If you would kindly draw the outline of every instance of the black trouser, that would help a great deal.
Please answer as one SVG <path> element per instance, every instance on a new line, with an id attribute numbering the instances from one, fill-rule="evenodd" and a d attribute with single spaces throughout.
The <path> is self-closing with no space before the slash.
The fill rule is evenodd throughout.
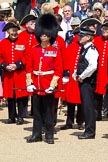
<path id="1" fill-rule="evenodd" d="M 91 135 L 95 135 L 96 123 L 96 112 L 95 105 L 94 94 L 94 90 L 89 81 L 85 81 L 84 79 L 83 83 L 79 83 L 81 96 L 82 106 L 84 112 L 85 126 L 85 133 Z"/>
<path id="2" fill-rule="evenodd" d="M 107 89 L 105 96 L 104 94 L 104 99 L 103 104 L 104 110 L 105 108 L 107 112 L 108 110 L 108 91 Z"/>
<path id="3" fill-rule="evenodd" d="M 66 124 L 69 125 L 73 124 L 74 123 L 75 113 L 75 108 L 76 104 L 71 103 L 67 102 L 67 117 Z M 84 122 L 84 118 L 82 108 L 80 104 L 77 104 L 77 108 L 76 121 L 78 124 L 82 124 Z"/>
<path id="4" fill-rule="evenodd" d="M 21 118 L 25 117 L 26 115 L 27 110 L 27 106 L 28 96 L 25 97 L 17 98 L 18 99 L 14 98 L 9 98 L 7 99 L 8 103 L 8 115 L 10 119 L 15 119 L 16 117 Z M 18 114 L 16 108 L 16 107 L 16 103 L 18 107 Z"/>
<path id="5" fill-rule="evenodd" d="M 44 121 L 45 133 L 45 138 L 47 139 L 51 138 L 52 140 L 53 136 L 53 130 L 54 114 L 54 95 L 50 94 L 51 95 L 40 96 L 42 95 L 33 95 L 33 136 L 34 134 L 37 138 L 41 138 L 42 136 L 42 129 L 43 123 Z"/>
<path id="6" fill-rule="evenodd" d="M 54 113 L 54 127 L 56 125 L 57 121 L 57 114 L 58 106 L 59 98 L 55 98 L 55 102 Z"/>
<path id="7" fill-rule="evenodd" d="M 95 104 L 97 112 L 97 120 L 100 119 L 102 119 L 102 112 L 103 100 L 103 96 L 104 95 L 100 94 L 95 93 Z"/>

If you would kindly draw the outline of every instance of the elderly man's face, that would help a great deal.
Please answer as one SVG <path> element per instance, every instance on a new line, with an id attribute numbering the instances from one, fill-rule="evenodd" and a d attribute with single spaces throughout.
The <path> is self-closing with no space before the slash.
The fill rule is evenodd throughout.
<path id="1" fill-rule="evenodd" d="M 108 27 L 107 26 L 103 26 L 102 29 L 102 36 L 106 39 L 108 39 Z"/>
<path id="2" fill-rule="evenodd" d="M 17 39 L 18 35 L 18 29 L 14 27 L 9 29 L 8 28 L 7 32 L 9 36 L 10 39 L 13 40 Z"/>
<path id="3" fill-rule="evenodd" d="M 26 24 L 26 25 L 29 30 L 34 30 L 35 28 L 36 20 L 32 20 L 30 21 Z"/>
<path id="4" fill-rule="evenodd" d="M 79 3 L 82 11 L 86 11 L 89 5 L 88 0 L 80 0 Z"/>
<path id="5" fill-rule="evenodd" d="M 64 18 L 67 20 L 71 19 L 73 12 L 71 7 L 69 6 L 65 6 L 63 9 Z"/>
<path id="6" fill-rule="evenodd" d="M 104 19 L 108 21 L 108 10 L 105 11 Z"/>

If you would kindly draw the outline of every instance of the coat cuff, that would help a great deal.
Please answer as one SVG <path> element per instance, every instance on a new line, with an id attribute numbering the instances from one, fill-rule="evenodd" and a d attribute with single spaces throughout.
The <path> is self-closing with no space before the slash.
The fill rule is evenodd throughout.
<path id="1" fill-rule="evenodd" d="M 63 73 L 63 77 L 69 77 L 70 75 L 70 71 L 68 70 L 64 70 Z"/>
<path id="2" fill-rule="evenodd" d="M 21 60 L 19 60 L 15 63 L 17 67 L 17 69 L 21 69 L 25 67 L 24 66 Z"/>
<path id="3" fill-rule="evenodd" d="M 1 64 L 1 68 L 4 70 L 6 70 L 6 68 L 8 65 L 8 64 L 4 62 L 2 63 Z"/>

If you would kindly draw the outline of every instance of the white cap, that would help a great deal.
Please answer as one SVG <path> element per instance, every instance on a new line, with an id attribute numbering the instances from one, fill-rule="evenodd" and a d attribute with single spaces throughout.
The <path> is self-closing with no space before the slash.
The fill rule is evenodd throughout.
<path id="1" fill-rule="evenodd" d="M 10 10 L 11 9 L 9 3 L 7 2 L 2 2 L 0 5 L 0 9 L 1 11 L 6 10 Z"/>

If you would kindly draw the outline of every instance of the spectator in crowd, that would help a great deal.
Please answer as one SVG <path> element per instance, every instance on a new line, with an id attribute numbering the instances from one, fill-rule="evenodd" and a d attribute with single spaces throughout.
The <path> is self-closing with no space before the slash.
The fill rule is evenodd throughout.
<path id="1" fill-rule="evenodd" d="M 58 14 L 59 14 L 63 17 L 64 17 L 63 10 L 64 5 L 65 6 L 67 2 L 71 2 L 71 0 L 60 0 L 59 5 L 60 3 L 60 9 L 59 7 Z"/>
<path id="2" fill-rule="evenodd" d="M 101 22 L 102 24 L 104 20 L 104 9 L 101 3 L 99 2 L 98 2 L 94 4 L 92 10 L 93 8 L 94 14 L 96 14 L 98 18 Z"/>
<path id="3" fill-rule="evenodd" d="M 50 13 L 54 14 L 54 10 L 52 4 L 53 3 L 47 2 L 45 3 L 43 3 L 41 7 L 41 12 L 42 14 L 46 13 Z"/>
<path id="4" fill-rule="evenodd" d="M 41 14 L 41 8 L 42 4 L 46 2 L 46 0 L 36 0 L 36 2 L 35 7 L 31 9 L 30 14 L 32 14 L 36 16 L 37 17 L 39 17 Z"/>
<path id="5" fill-rule="evenodd" d="M 64 16 L 61 23 L 61 28 L 62 28 L 64 33 L 62 37 L 64 38 L 65 41 L 67 31 L 71 30 L 71 23 L 73 19 L 72 16 L 73 12 L 71 7 L 69 5 L 65 5 L 63 8 L 63 14 Z"/>
<path id="6" fill-rule="evenodd" d="M 23 43 L 18 37 L 18 30 L 20 29 L 18 25 L 12 22 L 9 22 L 4 26 L 3 31 L 7 31 L 8 35 L 9 35 L 8 38 L 3 39 L 0 43 L 0 63 L 1 67 L 4 71 L 4 73 L 3 96 L 7 98 L 8 104 L 8 118 L 5 123 L 8 124 L 16 123 L 17 122 L 17 125 L 23 124 L 24 122 L 23 118 L 24 118 L 26 114 L 27 104 L 26 104 L 27 102 L 28 94 L 26 90 L 21 90 L 14 89 L 17 88 L 24 88 L 26 89 L 26 75 L 25 70 L 26 60 L 26 56 L 25 47 Z M 18 105 L 18 113 L 17 115 L 16 106 L 16 102 Z M 17 121 L 16 120 L 17 117 Z"/>
<path id="7" fill-rule="evenodd" d="M 73 30 L 77 27 L 78 27 L 81 21 L 80 20 L 78 17 L 73 17 L 73 19 L 71 23 L 71 30 L 67 31 L 66 36 L 66 37 L 65 41 L 67 46 L 72 43 L 72 42 L 74 38 Z"/>
<path id="8" fill-rule="evenodd" d="M 107 9 L 104 13 L 104 21 L 108 21 L 108 11 Z"/>
<path id="9" fill-rule="evenodd" d="M 70 5 L 74 13 L 75 12 L 76 12 L 80 10 L 81 8 L 79 2 L 79 0 L 75 0 L 73 1 L 65 3 L 69 5 Z"/>
<path id="10" fill-rule="evenodd" d="M 87 18 L 87 13 L 89 9 L 88 10 L 89 4 L 88 0 L 79 0 L 79 5 L 80 3 L 81 10 L 77 11 L 74 13 L 73 12 L 73 17 L 79 17 L 80 20 L 82 20 L 86 18 Z"/>

